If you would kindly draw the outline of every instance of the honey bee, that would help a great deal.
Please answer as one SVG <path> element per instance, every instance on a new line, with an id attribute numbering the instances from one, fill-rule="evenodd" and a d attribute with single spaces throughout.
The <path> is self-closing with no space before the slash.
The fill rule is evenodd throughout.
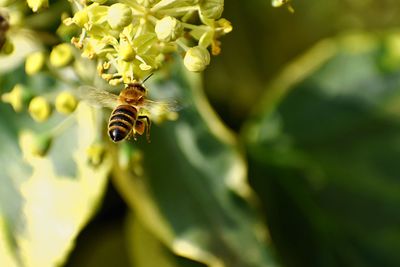
<path id="1" fill-rule="evenodd" d="M 142 83 L 134 82 L 127 85 L 118 95 L 94 87 L 86 86 L 82 86 L 79 90 L 80 96 L 92 104 L 107 107 L 113 109 L 108 123 L 108 134 L 111 140 L 116 143 L 128 139 L 132 137 L 136 139 L 136 134 L 142 135 L 146 132 L 146 138 L 149 143 L 150 141 L 150 131 L 151 121 L 148 115 L 151 115 L 152 111 L 163 112 L 167 112 L 174 111 L 176 105 L 171 102 L 158 102 L 147 99 L 147 92 Z"/>

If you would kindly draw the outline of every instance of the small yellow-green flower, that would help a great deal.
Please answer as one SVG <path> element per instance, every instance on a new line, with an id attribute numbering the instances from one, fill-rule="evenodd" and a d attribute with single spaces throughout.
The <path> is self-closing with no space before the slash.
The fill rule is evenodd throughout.
<path id="1" fill-rule="evenodd" d="M 45 98 L 41 96 L 37 96 L 32 99 L 29 104 L 29 108 L 28 109 L 31 116 L 34 120 L 38 122 L 42 122 L 48 119 L 51 114 L 52 110 L 49 101 Z"/>
<path id="2" fill-rule="evenodd" d="M 75 111 L 75 110 L 77 106 L 78 102 L 75 96 L 69 92 L 65 91 L 63 92 L 62 92 L 56 97 L 55 106 L 56 110 L 60 113 L 68 115 L 69 114 Z"/>
<path id="3" fill-rule="evenodd" d="M 86 9 L 84 9 L 75 13 L 74 17 L 72 19 L 73 23 L 80 27 L 84 27 L 86 23 L 90 22 L 89 21 L 89 17 L 88 13 Z"/>
<path id="4" fill-rule="evenodd" d="M 199 72 L 204 70 L 210 62 L 210 55 L 208 51 L 208 50 L 203 47 L 199 46 L 195 46 L 197 47 L 190 48 L 186 53 L 184 59 L 184 64 L 186 68 L 190 71 L 195 72 Z"/>
<path id="5" fill-rule="evenodd" d="M 54 47 L 50 54 L 50 63 L 55 67 L 63 67 L 69 64 L 73 59 L 73 53 L 71 45 L 64 43 Z"/>
<path id="6" fill-rule="evenodd" d="M 156 25 L 155 26 L 155 31 L 159 40 L 165 42 L 170 42 L 175 40 L 179 37 L 180 37 L 183 32 L 183 27 L 181 22 L 175 18 L 170 16 L 167 16 L 162 19 L 157 21 Z"/>
<path id="7" fill-rule="evenodd" d="M 25 72 L 29 75 L 33 75 L 40 71 L 43 67 L 45 63 L 46 57 L 44 52 L 40 51 L 38 52 L 36 52 L 28 56 L 25 63 Z"/>

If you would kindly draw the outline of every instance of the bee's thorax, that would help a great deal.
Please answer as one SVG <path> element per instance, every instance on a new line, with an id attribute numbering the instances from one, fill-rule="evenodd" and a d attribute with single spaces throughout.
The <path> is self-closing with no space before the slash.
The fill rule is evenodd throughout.
<path id="1" fill-rule="evenodd" d="M 122 90 L 119 96 L 119 99 L 120 103 L 131 105 L 139 105 L 143 103 L 146 92 L 142 86 L 127 86 L 126 88 Z"/>

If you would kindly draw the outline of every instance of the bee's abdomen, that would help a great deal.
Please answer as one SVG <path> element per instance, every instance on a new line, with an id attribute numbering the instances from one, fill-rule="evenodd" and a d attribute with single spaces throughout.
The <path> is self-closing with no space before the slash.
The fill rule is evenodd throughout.
<path id="1" fill-rule="evenodd" d="M 132 129 L 137 116 L 137 111 L 134 107 L 127 105 L 120 105 L 114 109 L 111 115 L 108 126 L 108 133 L 110 137 L 114 142 L 118 142 L 124 140 L 128 136 Z"/>

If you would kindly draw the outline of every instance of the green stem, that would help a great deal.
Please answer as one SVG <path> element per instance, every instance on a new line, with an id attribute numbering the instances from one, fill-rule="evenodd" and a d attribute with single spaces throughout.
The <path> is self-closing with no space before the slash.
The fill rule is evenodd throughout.
<path id="1" fill-rule="evenodd" d="M 185 51 L 189 50 L 189 47 L 183 42 L 182 38 L 180 38 L 176 40 L 176 43 Z"/>
<path id="2" fill-rule="evenodd" d="M 60 123 L 54 127 L 54 128 L 50 130 L 50 134 L 52 137 L 56 137 L 60 135 L 64 132 L 70 127 L 72 126 L 75 121 L 73 115 L 70 115 Z"/>
<path id="3" fill-rule="evenodd" d="M 193 11 L 196 11 L 200 8 L 197 6 L 186 6 L 184 7 L 180 7 L 165 9 L 151 9 L 151 12 L 157 12 L 170 15 L 171 16 L 178 15 L 182 13 L 185 13 Z"/>
<path id="4" fill-rule="evenodd" d="M 206 30 L 207 29 L 205 28 L 209 26 L 199 25 L 195 25 L 187 23 L 182 22 L 181 24 L 186 28 L 194 30 L 198 29 L 202 29 Z"/>

